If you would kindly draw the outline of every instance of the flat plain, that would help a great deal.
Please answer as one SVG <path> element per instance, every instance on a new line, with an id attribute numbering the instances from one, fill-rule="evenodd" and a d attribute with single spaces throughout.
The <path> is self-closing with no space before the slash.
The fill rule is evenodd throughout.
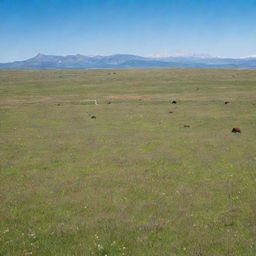
<path id="1" fill-rule="evenodd" d="M 94 256 L 256 256 L 256 71 L 236 70 L 210 70 L 157 69 L 153 70 L 21 71 L 0 71 L 0 256 L 22 255 L 57 256 L 85 255 Z M 242 134 L 231 133 L 232 127 L 240 127 Z M 171 104 L 174 99 L 178 104 Z"/>

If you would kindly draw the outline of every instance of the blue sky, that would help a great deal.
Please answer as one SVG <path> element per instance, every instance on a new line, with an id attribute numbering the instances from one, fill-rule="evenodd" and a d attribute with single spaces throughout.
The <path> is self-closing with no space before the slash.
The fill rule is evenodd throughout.
<path id="1" fill-rule="evenodd" d="M 172 55 L 177 53 L 198 54 L 202 53 L 217 56 L 238 57 L 256 54 L 256 0 L 0 0 L 0 62 L 4 62 L 29 58 L 39 53 L 61 55 L 75 54 L 94 55 L 109 55 L 117 53 L 127 53 L 145 56 L 160 55 Z"/>

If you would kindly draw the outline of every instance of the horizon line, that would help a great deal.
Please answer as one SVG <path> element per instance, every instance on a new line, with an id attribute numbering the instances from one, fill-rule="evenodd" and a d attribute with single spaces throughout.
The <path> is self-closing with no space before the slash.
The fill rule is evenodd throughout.
<path id="1" fill-rule="evenodd" d="M 170 58 L 191 58 L 210 59 L 239 59 L 256 58 L 256 54 L 254 54 L 246 56 L 237 57 L 217 56 L 213 56 L 209 54 L 190 54 L 185 53 L 169 54 L 171 55 L 165 54 L 154 54 L 146 56 L 128 53 L 116 53 L 108 55 L 96 55 L 92 54 L 88 55 L 80 54 L 72 54 L 62 55 L 48 54 L 40 53 L 39 51 L 39 53 L 31 57 L 21 60 L 17 60 L 6 62 L 0 62 L 2 64 L 23 61 L 35 58 L 39 56 L 50 56 L 61 57 L 76 56 L 80 56 L 92 58 L 97 57 L 108 57 L 122 55 L 128 55 L 140 57 L 145 58 L 159 59 Z"/>

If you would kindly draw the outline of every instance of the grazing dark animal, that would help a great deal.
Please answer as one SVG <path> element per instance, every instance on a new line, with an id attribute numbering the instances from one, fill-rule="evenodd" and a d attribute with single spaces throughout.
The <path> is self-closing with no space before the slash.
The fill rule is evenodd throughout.
<path id="1" fill-rule="evenodd" d="M 170 114 L 174 113 L 172 112 L 174 111 L 169 111 Z"/>
<path id="2" fill-rule="evenodd" d="M 241 129 L 239 128 L 233 128 L 232 131 L 232 133 L 241 133 Z"/>
<path id="3" fill-rule="evenodd" d="M 184 128 L 190 128 L 190 125 L 186 124 L 185 123 Z"/>
<path id="4" fill-rule="evenodd" d="M 177 103 L 174 99 L 174 101 L 172 101 L 172 104 L 176 104 Z"/>
<path id="5" fill-rule="evenodd" d="M 94 116 L 91 116 L 91 119 L 96 119 L 96 116 L 92 115 Z"/>
<path id="6" fill-rule="evenodd" d="M 58 103 L 57 106 L 60 106 L 62 104 Z"/>
<path id="7" fill-rule="evenodd" d="M 107 102 L 107 104 L 111 104 L 111 102 Z"/>
<path id="8" fill-rule="evenodd" d="M 229 101 L 225 101 L 225 104 L 229 104 L 230 102 Z"/>

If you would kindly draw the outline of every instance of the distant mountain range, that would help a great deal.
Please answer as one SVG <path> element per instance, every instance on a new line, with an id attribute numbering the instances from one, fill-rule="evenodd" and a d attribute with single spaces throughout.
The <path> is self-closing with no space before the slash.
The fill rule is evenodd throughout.
<path id="1" fill-rule="evenodd" d="M 34 57 L 23 61 L 18 61 L 7 63 L 0 63 L 0 69 L 27 70 L 50 69 L 117 69 L 140 68 L 220 68 L 243 69 L 249 69 L 256 70 L 256 56 L 243 58 L 222 58 L 205 56 L 207 57 L 188 56 L 174 57 L 144 57 L 133 55 L 119 54 L 108 56 L 84 56 L 79 54 L 77 55 L 59 56 L 39 54 Z"/>

